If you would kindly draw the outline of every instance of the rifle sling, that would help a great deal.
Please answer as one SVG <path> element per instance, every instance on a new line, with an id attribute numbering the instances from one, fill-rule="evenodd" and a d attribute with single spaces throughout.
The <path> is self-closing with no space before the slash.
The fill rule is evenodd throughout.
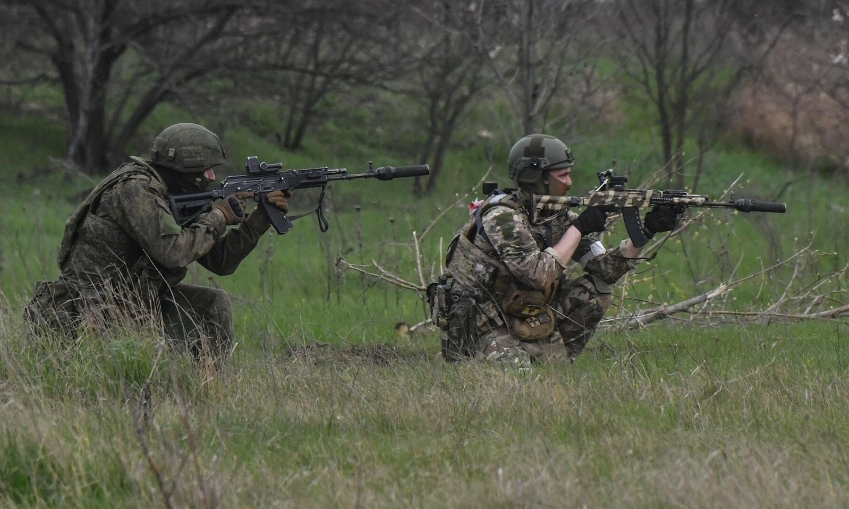
<path id="1" fill-rule="evenodd" d="M 315 211 L 318 221 L 320 230 L 322 233 L 328 231 L 329 225 L 323 213 L 322 209 L 323 201 L 325 193 L 325 188 L 323 185 L 322 188 L 317 207 L 313 210 L 294 216 L 287 216 L 290 221 L 293 221 L 311 214 Z"/>

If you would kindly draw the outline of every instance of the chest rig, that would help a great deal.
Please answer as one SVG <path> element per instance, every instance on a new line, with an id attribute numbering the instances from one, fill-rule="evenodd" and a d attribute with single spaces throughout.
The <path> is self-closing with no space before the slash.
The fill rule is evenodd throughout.
<path id="1" fill-rule="evenodd" d="M 486 294 L 499 294 L 506 290 L 512 278 L 507 267 L 502 263 L 488 238 L 483 225 L 483 216 L 490 210 L 496 207 L 505 207 L 515 211 L 523 207 L 516 195 L 496 192 L 487 197 L 474 212 L 472 216 L 455 235 L 448 247 L 445 266 L 456 281 L 466 288 Z"/>
<path id="2" fill-rule="evenodd" d="M 460 283 L 468 288 L 478 288 L 486 293 L 502 294 L 514 279 L 509 270 L 501 261 L 484 228 L 483 219 L 486 214 L 495 207 L 504 207 L 527 216 L 520 194 L 516 191 L 506 192 L 496 190 L 487 197 L 474 212 L 472 216 L 455 235 L 448 247 L 445 264 L 452 276 Z M 530 224 L 530 233 L 541 251 L 554 245 L 554 239 L 560 239 L 571 221 L 555 220 L 559 218 L 544 218 Z"/>
<path id="3" fill-rule="evenodd" d="M 520 282 L 501 259 L 484 229 L 484 216 L 495 207 L 505 207 L 516 213 L 526 215 L 521 198 L 517 193 L 502 193 L 496 192 L 487 197 L 475 211 L 474 215 L 455 236 L 450 245 L 446 260 L 446 266 L 454 280 L 455 285 L 479 293 L 477 301 L 483 314 L 498 324 L 506 324 L 513 335 L 524 341 L 531 341 L 547 337 L 554 331 L 555 317 L 548 305 L 556 292 L 557 281 L 544 291 L 528 287 Z M 530 224 L 531 233 L 539 249 L 543 250 L 550 246 L 553 227 L 551 220 L 540 224 Z"/>
<path id="4" fill-rule="evenodd" d="M 62 269 L 74 245 L 86 219 L 98 205 L 102 196 L 106 190 L 111 188 L 123 181 L 138 176 L 152 176 L 155 172 L 150 166 L 130 163 L 122 166 L 114 171 L 102 181 L 92 190 L 84 201 L 72 214 L 67 221 L 63 238 L 58 254 L 58 264 Z M 120 230 L 115 224 L 113 229 Z"/>

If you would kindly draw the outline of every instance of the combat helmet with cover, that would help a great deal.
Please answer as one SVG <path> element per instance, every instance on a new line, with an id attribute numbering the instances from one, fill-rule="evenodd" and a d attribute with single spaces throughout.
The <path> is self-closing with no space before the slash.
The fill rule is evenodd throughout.
<path id="1" fill-rule="evenodd" d="M 154 140 L 151 152 L 151 162 L 179 173 L 198 174 L 210 168 L 224 164 L 226 157 L 222 143 L 218 136 L 205 127 L 191 123 L 179 123 L 168 127 L 159 134 Z"/>
<path id="2" fill-rule="evenodd" d="M 508 158 L 508 169 L 510 179 L 516 183 L 519 188 L 536 194 L 549 194 L 547 183 L 547 171 L 574 166 L 574 158 L 570 149 L 561 141 L 553 136 L 541 134 L 532 134 L 522 138 L 511 148 Z"/>

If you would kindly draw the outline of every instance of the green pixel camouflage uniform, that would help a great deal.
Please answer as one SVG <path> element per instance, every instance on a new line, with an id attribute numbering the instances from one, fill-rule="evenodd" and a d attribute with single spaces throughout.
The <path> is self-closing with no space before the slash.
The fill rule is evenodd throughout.
<path id="1" fill-rule="evenodd" d="M 128 320 L 137 322 L 157 319 L 170 338 L 182 341 L 195 354 L 220 359 L 228 353 L 233 340 L 233 325 L 229 296 L 222 290 L 180 283 L 187 274 L 186 266 L 195 261 L 216 274 L 231 275 L 241 262 L 256 246 L 260 237 L 271 224 L 259 208 L 239 227 L 228 230 L 221 214 L 204 214 L 191 226 L 179 227 L 168 206 L 166 183 L 145 160 L 133 157 L 132 161 L 121 166 L 102 181 L 68 219 L 58 257 L 61 276 L 57 281 L 37 283 L 34 297 L 23 313 L 35 327 L 73 333 L 82 323 L 97 328 Z"/>
<path id="2" fill-rule="evenodd" d="M 569 210 L 532 222 L 523 205 L 528 198 L 515 193 L 491 196 L 481 205 L 480 212 L 461 229 L 450 247 L 446 272 L 453 277 L 452 292 L 462 304 L 464 296 L 471 296 L 473 322 L 471 337 L 475 344 L 464 353 L 443 349 L 443 356 L 455 361 L 468 356 L 524 366 L 531 360 L 542 362 L 563 358 L 573 359 L 581 353 L 610 304 L 612 285 L 640 261 L 624 257 L 624 242 L 614 249 L 606 251 L 593 235 L 584 236 L 574 254 L 573 260 L 581 264 L 586 272 L 583 276 L 569 279 L 563 276 L 567 263 L 550 247 L 557 243 L 578 215 Z"/>

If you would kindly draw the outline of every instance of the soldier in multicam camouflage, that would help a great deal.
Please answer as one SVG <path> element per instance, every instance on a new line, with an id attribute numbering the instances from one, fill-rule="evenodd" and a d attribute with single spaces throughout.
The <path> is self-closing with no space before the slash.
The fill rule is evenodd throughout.
<path id="1" fill-rule="evenodd" d="M 193 224 L 183 227 L 178 226 L 168 206 L 167 194 L 203 191 L 215 178 L 213 168 L 225 163 L 225 153 L 219 137 L 197 124 L 183 123 L 168 127 L 154 139 L 150 161 L 134 157 L 101 181 L 68 219 L 58 255 L 59 280 L 37 282 L 33 299 L 25 308 L 24 315 L 36 330 L 52 330 L 72 336 L 82 324 L 100 330 L 116 323 L 158 322 L 170 339 L 185 346 L 199 359 L 218 365 L 228 356 L 233 340 L 233 325 L 229 296 L 222 290 L 182 283 L 190 263 L 196 261 L 215 274 L 230 275 L 256 246 L 260 237 L 271 226 L 267 214 L 260 208 L 247 216 L 245 209 L 246 194 L 230 196 Z M 288 194 L 279 191 L 268 200 L 285 212 Z"/>
<path id="2" fill-rule="evenodd" d="M 471 358 L 493 361 L 519 367 L 566 358 L 572 361 L 583 351 L 611 302 L 612 286 L 639 263 L 641 250 L 625 238 L 615 249 L 606 250 L 594 234 L 605 230 L 606 214 L 597 207 L 588 207 L 579 215 L 569 210 L 554 212 L 531 219 L 530 210 L 534 195 L 564 196 L 570 189 L 574 157 L 567 146 L 552 136 L 536 134 L 524 137 L 513 146 L 508 157 L 509 176 L 519 189 L 494 192 L 485 199 L 453 239 L 446 258 L 446 274 L 430 289 L 434 322 L 444 329 L 441 355 L 444 360 L 457 361 Z M 669 209 L 656 208 L 647 213 L 644 224 L 647 236 L 674 229 L 680 216 Z M 576 278 L 565 278 L 564 271 L 569 260 L 580 263 L 586 274 Z"/>

